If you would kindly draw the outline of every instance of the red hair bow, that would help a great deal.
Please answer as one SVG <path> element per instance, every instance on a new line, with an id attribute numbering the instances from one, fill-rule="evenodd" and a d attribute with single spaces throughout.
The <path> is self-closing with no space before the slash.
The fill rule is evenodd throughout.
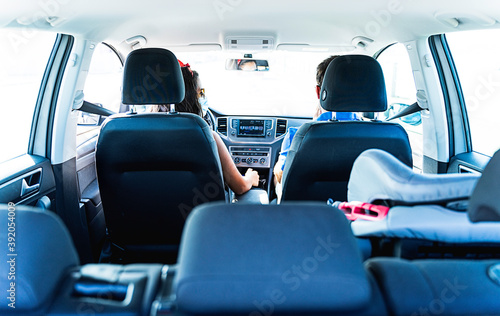
<path id="1" fill-rule="evenodd" d="M 192 76 L 194 76 L 193 72 L 190 67 L 189 63 L 184 64 L 182 61 L 178 60 L 180 67 L 186 67 L 190 72 Z"/>

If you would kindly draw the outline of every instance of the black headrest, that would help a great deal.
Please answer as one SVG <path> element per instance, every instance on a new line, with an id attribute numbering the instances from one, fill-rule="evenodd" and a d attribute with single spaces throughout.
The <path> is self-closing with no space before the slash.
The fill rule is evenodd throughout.
<path id="1" fill-rule="evenodd" d="M 178 60 L 173 53 L 168 50 L 159 48 L 147 48 L 133 51 L 129 54 L 125 63 L 123 78 L 123 83 L 122 104 L 129 104 L 142 105 L 153 104 L 172 104 L 179 103 L 184 99 L 185 91 L 184 83 Z"/>
<path id="2" fill-rule="evenodd" d="M 369 302 L 371 291 L 362 263 L 361 255 L 344 214 L 338 210 L 320 203 L 300 203 L 277 205 L 232 205 L 213 203 L 197 207 L 189 216 L 184 229 L 178 262 L 178 270 L 174 282 L 177 304 L 180 311 L 191 313 L 233 314 L 237 313 L 256 314 L 263 308 L 270 309 L 279 314 L 292 311 L 298 313 L 351 311 L 363 308 Z"/>
<path id="3" fill-rule="evenodd" d="M 500 205 L 498 200 L 498 196 L 500 193 L 500 149 L 493 156 L 484 170 L 470 198 L 468 211 L 469 219 L 473 222 L 500 221 Z"/>
<path id="4" fill-rule="evenodd" d="M 30 311 L 40 312 L 44 307 L 52 301 L 60 286 L 60 283 L 70 269 L 79 265 L 79 260 L 70 235 L 62 221 L 50 211 L 43 211 L 21 206 L 11 206 L 0 204 L 0 226 L 2 230 L 0 237 L 0 243 L 4 246 L 0 256 L 2 264 L 0 266 L 0 285 L 4 292 L 0 299 L 0 314 L 4 314 L 10 311 L 26 314 Z M 15 282 L 15 290 L 10 292 L 11 282 Z M 15 300 L 15 309 L 8 306 Z M 7 240 L 12 236 L 15 240 Z M 14 243 L 10 249 L 10 243 Z"/>
<path id="5" fill-rule="evenodd" d="M 362 55 L 346 55 L 337 57 L 331 61 L 326 71 L 321 89 L 320 100 L 320 104 L 325 110 L 339 112 L 384 112 L 387 108 L 387 100 L 385 84 L 383 73 L 380 65 L 377 60 L 371 57 Z"/>

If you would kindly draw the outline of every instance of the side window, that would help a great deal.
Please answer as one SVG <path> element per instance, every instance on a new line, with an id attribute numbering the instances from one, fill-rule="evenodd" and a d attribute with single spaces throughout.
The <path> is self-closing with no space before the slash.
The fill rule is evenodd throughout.
<path id="1" fill-rule="evenodd" d="M 381 65 L 384 74 L 386 85 L 388 101 L 388 109 L 379 119 L 384 120 L 398 113 L 408 106 L 416 102 L 416 89 L 410 61 L 407 50 L 403 44 L 398 43 L 391 46 L 385 50 L 379 55 L 378 60 Z M 391 121 L 401 124 L 408 134 L 413 155 L 414 170 L 421 171 L 423 166 L 423 131 L 420 113 L 416 113 Z"/>
<path id="2" fill-rule="evenodd" d="M 117 113 L 120 111 L 121 99 L 122 73 L 123 69 L 121 61 L 117 54 L 111 48 L 101 42 L 95 48 L 86 80 L 84 90 L 84 96 L 86 101 L 97 104 L 101 104 L 105 108 Z M 80 112 L 77 134 L 80 134 L 89 130 L 97 128 L 99 124 L 99 116 L 82 112 Z"/>
<path id="3" fill-rule="evenodd" d="M 1 98 L 0 109 L 0 163 L 27 153 L 35 109 L 43 76 L 56 38 L 56 34 L 50 33 L 37 32 L 35 36 L 25 30 L 11 29 L 2 29 L 0 33 L 0 40 L 4 44 L 0 50 L 0 94 Z"/>
<path id="4" fill-rule="evenodd" d="M 500 30 L 480 30 L 446 34 L 447 41 L 453 58 L 460 82 L 465 102 L 469 124 L 472 149 L 477 152 L 491 156 L 500 148 L 500 125 L 498 121 L 500 114 Z"/>

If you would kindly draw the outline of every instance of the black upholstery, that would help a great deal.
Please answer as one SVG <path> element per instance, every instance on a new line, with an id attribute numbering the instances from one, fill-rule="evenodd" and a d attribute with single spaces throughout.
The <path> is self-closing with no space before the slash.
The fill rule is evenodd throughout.
<path id="1" fill-rule="evenodd" d="M 96 163 L 99 186 L 109 234 L 113 243 L 125 250 L 125 256 L 129 262 L 175 262 L 179 242 L 185 219 L 193 207 L 205 202 L 225 199 L 221 168 L 215 141 L 208 126 L 201 117 L 186 113 L 145 113 L 135 114 L 116 115 L 109 118 L 102 127 L 96 149 Z M 175 65 L 165 66 L 166 69 L 175 68 L 180 72 L 177 59 L 169 52 L 165 50 L 152 49 L 153 59 L 146 54 L 137 54 L 135 50 L 128 59 L 125 68 L 124 99 L 131 103 L 130 90 L 135 88 L 128 80 L 135 78 L 133 71 L 137 71 L 141 74 L 141 66 L 147 69 L 156 67 L 158 61 Z M 162 102 L 178 102 L 180 93 L 162 94 L 170 88 L 158 83 L 148 91 L 148 98 L 140 102 L 150 104 Z M 169 82 L 175 91 L 181 84 L 176 81 Z M 163 51 L 165 56 L 158 57 Z M 173 75 L 165 78 L 172 79 Z"/>
<path id="2" fill-rule="evenodd" d="M 0 240 L 3 249 L 0 255 L 2 263 L 0 267 L 0 284 L 3 292 L 0 298 L 0 315 L 14 314 L 18 315 L 41 314 L 48 308 L 62 281 L 71 269 L 79 265 L 78 255 L 72 242 L 71 236 L 61 220 L 50 212 L 22 206 L 9 207 L 4 204 L 0 204 L 0 225 L 1 229 Z M 15 293 L 15 308 L 9 307 L 11 293 Z M 13 214 L 15 225 L 9 225 L 9 217 Z M 9 291 L 11 282 L 15 282 L 15 292 Z M 8 248 L 9 242 L 15 242 L 12 251 Z M 14 236 L 14 240 L 7 239 Z M 12 257 L 8 254 L 17 254 Z M 9 230 L 13 234 L 8 235 Z"/>
<path id="3" fill-rule="evenodd" d="M 469 218 L 472 222 L 496 222 L 500 221 L 500 207 L 497 198 L 500 191 L 500 151 L 497 151 L 492 158 L 484 170 L 472 194 L 470 199 L 468 212 Z"/>
<path id="4" fill-rule="evenodd" d="M 392 258 L 376 258 L 368 260 L 365 265 L 368 271 L 372 273 L 380 287 L 390 314 L 395 315 L 500 315 L 500 284 L 496 283 L 487 273 L 499 262 L 494 260 L 477 261 L 467 260 L 432 260 L 410 261 Z"/>
<path id="5" fill-rule="evenodd" d="M 127 58 L 124 70 L 122 104 L 134 104 L 138 105 L 151 104 L 173 104 L 181 102 L 184 98 L 185 92 L 184 83 L 179 64 L 174 54 L 168 50 L 157 48 L 146 48 L 132 51 Z"/>
<path id="6" fill-rule="evenodd" d="M 327 68 L 320 92 L 320 104 L 325 110 L 339 112 L 384 112 L 387 108 L 387 99 L 384 79 L 382 69 L 376 60 L 371 57 L 363 55 L 346 55 L 337 57 L 333 59 Z"/>
<path id="7" fill-rule="evenodd" d="M 347 185 L 352 166 L 357 156 L 367 149 L 374 148 L 382 149 L 390 153 L 409 166 L 412 166 L 412 156 L 408 136 L 404 129 L 399 125 L 394 123 L 350 121 L 319 122 L 315 121 L 303 124 L 294 136 L 286 161 L 283 176 L 283 189 L 282 200 L 308 200 L 325 201 L 329 198 L 339 201 L 347 201 Z M 383 74 L 377 61 L 371 57 L 354 55 L 337 57 L 331 62 L 326 71 L 322 88 L 321 103 L 322 107 L 328 110 L 339 111 L 365 112 L 384 111 L 387 106 L 386 95 Z M 326 99 L 322 98 L 326 92 Z"/>
<path id="8" fill-rule="evenodd" d="M 211 203 L 196 208 L 188 218 L 182 239 L 177 271 L 174 281 L 175 303 L 179 311 L 189 314 L 207 314 L 280 315 L 292 312 L 296 315 L 313 315 L 317 312 L 344 315 L 385 315 L 385 309 L 379 292 L 372 279 L 368 278 L 363 268 L 361 255 L 344 214 L 339 210 L 317 203 L 299 203 L 279 205 L 230 205 L 219 203 Z"/>

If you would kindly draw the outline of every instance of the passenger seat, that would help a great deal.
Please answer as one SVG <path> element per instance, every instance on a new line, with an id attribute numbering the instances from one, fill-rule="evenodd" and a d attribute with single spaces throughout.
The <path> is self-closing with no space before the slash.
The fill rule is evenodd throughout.
<path id="1" fill-rule="evenodd" d="M 139 262 L 174 263 L 177 257 L 178 247 L 185 220 L 193 207 L 204 202 L 226 200 L 220 162 L 216 144 L 209 127 L 200 116 L 189 113 L 170 112 L 172 113 L 133 113 L 113 115 L 104 122 L 98 140 L 96 150 L 96 162 L 98 182 L 107 226 L 114 253 L 112 262 L 135 263 Z M 185 89 L 178 61 L 173 53 L 165 49 L 153 48 L 146 48 L 130 52 L 125 64 L 122 103 L 134 105 L 175 104 L 184 100 Z"/>

